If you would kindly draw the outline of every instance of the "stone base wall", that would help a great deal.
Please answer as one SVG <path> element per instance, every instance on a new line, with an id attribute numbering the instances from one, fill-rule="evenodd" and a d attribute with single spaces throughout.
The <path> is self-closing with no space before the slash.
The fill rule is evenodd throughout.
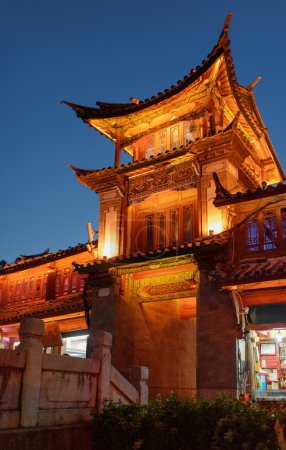
<path id="1" fill-rule="evenodd" d="M 41 449 L 50 450 L 79 450 L 92 450 L 92 446 L 93 436 L 92 427 L 87 425 L 74 425 L 69 427 L 38 428 L 34 428 L 26 430 L 21 429 L 15 430 L 4 430 L 0 431 L 0 446 L 1 450 L 37 450 Z"/>

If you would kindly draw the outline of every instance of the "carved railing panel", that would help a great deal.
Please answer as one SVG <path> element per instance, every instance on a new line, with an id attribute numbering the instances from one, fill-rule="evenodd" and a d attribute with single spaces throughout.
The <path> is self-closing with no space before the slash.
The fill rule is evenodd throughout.
<path id="1" fill-rule="evenodd" d="M 151 195 L 155 193 L 167 190 L 184 190 L 196 187 L 197 185 L 197 175 L 196 175 L 193 161 L 187 161 L 183 163 L 169 166 L 166 168 L 157 169 L 150 173 L 129 179 L 128 194 L 128 203 L 132 204 L 140 202 L 144 200 Z"/>

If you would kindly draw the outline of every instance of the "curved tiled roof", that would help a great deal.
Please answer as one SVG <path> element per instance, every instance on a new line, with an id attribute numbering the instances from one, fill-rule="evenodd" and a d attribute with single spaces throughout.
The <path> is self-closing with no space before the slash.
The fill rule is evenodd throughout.
<path id="1" fill-rule="evenodd" d="M 278 169 L 281 179 L 285 179 L 285 175 L 269 137 L 268 132 L 261 117 L 254 99 L 253 90 L 256 81 L 245 87 L 241 86 L 237 80 L 230 47 L 230 42 L 228 34 L 232 13 L 229 13 L 226 20 L 217 43 L 207 57 L 196 69 L 191 69 L 189 73 L 175 84 L 152 97 L 141 101 L 131 98 L 131 103 L 117 103 L 97 102 L 97 107 L 89 107 L 69 102 L 64 100 L 61 102 L 69 106 L 74 110 L 78 117 L 88 124 L 113 141 L 117 140 L 115 120 L 127 122 L 120 128 L 125 131 L 130 126 L 131 122 L 135 125 L 137 120 L 140 121 L 138 112 L 148 109 L 151 113 L 153 105 L 163 106 L 165 100 L 171 99 L 188 88 L 210 69 L 215 62 L 223 55 L 224 59 L 221 70 L 220 82 L 224 87 L 224 96 L 229 107 L 234 110 L 234 115 L 237 111 L 241 111 L 240 123 L 244 127 L 247 134 L 250 133 L 252 139 L 264 139 L 266 145 L 268 157 L 271 155 Z M 125 149 L 123 131 L 122 132 L 122 144 Z M 110 123 L 114 117 L 114 122 Z"/>
<path id="2" fill-rule="evenodd" d="M 106 260 L 96 261 L 92 264 L 83 265 L 75 263 L 73 263 L 75 270 L 82 274 L 104 271 L 104 270 L 123 265 L 141 263 L 148 263 L 166 258 L 195 254 L 202 254 L 208 252 L 215 252 L 229 244 L 229 232 L 224 232 L 212 237 L 207 237 L 194 241 L 167 247 L 145 252 L 137 252 L 124 257 L 125 256 L 114 257 Z"/>
<path id="3" fill-rule="evenodd" d="M 223 206 L 241 202 L 244 202 L 273 196 L 286 193 L 286 183 L 282 183 L 282 182 L 269 185 L 265 184 L 261 187 L 256 188 L 258 189 L 249 189 L 244 192 L 239 191 L 232 194 L 225 189 L 220 182 L 218 177 L 216 173 L 212 173 L 214 178 L 216 186 L 216 197 L 213 202 L 215 206 Z"/>
<path id="4" fill-rule="evenodd" d="M 56 315 L 67 314 L 71 314 L 77 312 L 83 311 L 83 303 L 82 294 L 74 294 L 64 298 L 62 297 L 57 298 L 50 301 L 45 300 L 40 303 L 29 303 L 19 304 L 9 307 L 8 305 L 0 310 L 0 325 L 18 322 L 23 319 L 29 317 L 46 318 L 47 314 L 51 317 Z"/>
<path id="5" fill-rule="evenodd" d="M 87 251 L 86 244 L 79 244 L 76 246 L 72 247 L 62 250 L 58 250 L 57 252 L 49 253 L 48 251 L 35 255 L 22 255 L 14 262 L 10 264 L 6 263 L 0 270 L 0 275 L 4 275 L 10 273 L 15 272 L 33 267 L 67 257 L 81 253 Z M 93 243 L 97 246 L 97 240 Z"/>
<path id="6" fill-rule="evenodd" d="M 67 166 L 73 170 L 75 174 L 79 178 L 94 174 L 104 174 L 112 176 L 114 174 L 124 174 L 141 168 L 168 161 L 183 155 L 189 153 L 194 156 L 198 154 L 195 152 L 192 153 L 192 148 L 198 144 L 206 142 L 211 142 L 219 136 L 227 135 L 227 133 L 231 131 L 235 124 L 235 120 L 229 124 L 225 130 L 221 130 L 212 136 L 207 136 L 203 138 L 198 138 L 193 142 L 191 142 L 186 145 L 182 145 L 178 148 L 174 148 L 173 150 L 167 150 L 163 152 L 156 155 L 152 155 L 148 157 L 143 157 L 142 159 L 122 164 L 118 167 L 111 166 L 98 169 L 82 169 L 77 167 L 72 164 L 67 164 Z"/>
<path id="7" fill-rule="evenodd" d="M 221 285 L 225 285 L 249 283 L 270 279 L 271 280 L 285 278 L 286 276 L 286 257 L 282 256 L 283 257 L 269 258 L 264 258 L 242 261 L 236 266 L 232 268 L 231 264 L 228 268 L 225 264 L 217 264 L 216 271 L 219 277 Z"/>
<path id="8" fill-rule="evenodd" d="M 202 61 L 201 65 L 197 66 L 195 70 L 193 67 L 189 72 L 182 80 L 178 80 L 176 84 L 153 96 L 142 101 L 139 101 L 127 103 L 118 103 L 96 102 L 97 108 L 80 105 L 63 100 L 60 102 L 69 106 L 76 112 L 77 116 L 85 120 L 95 118 L 104 118 L 117 117 L 133 113 L 161 102 L 180 92 L 197 80 L 229 46 L 228 31 L 232 15 L 231 11 L 228 15 L 223 27 L 221 34 L 217 43 L 214 47 L 210 54 L 208 54 L 207 59 Z M 233 82 L 237 82 L 232 59 L 229 52 L 228 57 L 230 77 Z"/>

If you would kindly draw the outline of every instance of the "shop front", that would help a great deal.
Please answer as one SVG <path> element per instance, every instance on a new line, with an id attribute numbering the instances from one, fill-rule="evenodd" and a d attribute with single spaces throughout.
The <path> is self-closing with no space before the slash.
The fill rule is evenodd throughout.
<path id="1" fill-rule="evenodd" d="M 286 303 L 269 304 L 250 306 L 248 314 L 249 322 L 247 326 L 249 332 L 248 338 L 249 380 L 251 388 L 251 395 L 254 400 L 273 400 L 286 401 Z"/>

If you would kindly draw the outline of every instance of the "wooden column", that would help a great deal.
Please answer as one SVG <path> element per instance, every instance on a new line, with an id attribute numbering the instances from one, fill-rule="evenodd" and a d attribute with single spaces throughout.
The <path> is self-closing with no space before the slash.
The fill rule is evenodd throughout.
<path id="1" fill-rule="evenodd" d="M 121 145 L 121 140 L 119 132 L 117 131 L 116 141 L 115 154 L 115 164 L 114 162 L 115 167 L 118 167 L 120 164 Z"/>

